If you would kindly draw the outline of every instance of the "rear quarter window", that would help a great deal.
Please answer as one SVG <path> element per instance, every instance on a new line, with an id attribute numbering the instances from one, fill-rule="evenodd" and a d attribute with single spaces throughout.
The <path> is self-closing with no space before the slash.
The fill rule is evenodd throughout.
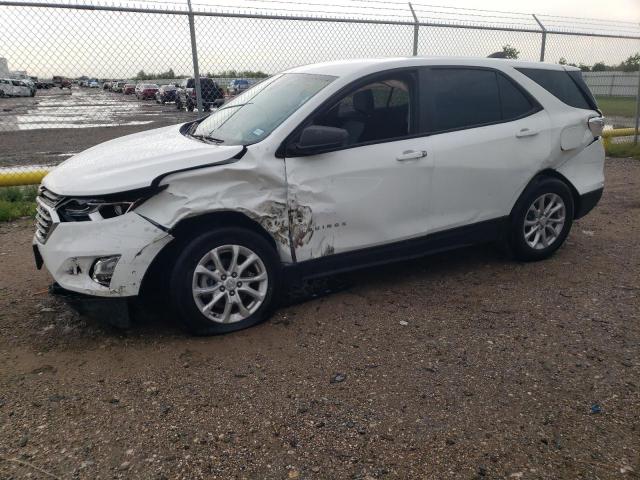
<path id="1" fill-rule="evenodd" d="M 575 108 L 588 109 L 596 109 L 595 102 L 589 92 L 585 92 L 566 70 L 553 70 L 530 68 L 517 68 L 517 70 L 525 75 L 549 92 L 564 103 Z"/>

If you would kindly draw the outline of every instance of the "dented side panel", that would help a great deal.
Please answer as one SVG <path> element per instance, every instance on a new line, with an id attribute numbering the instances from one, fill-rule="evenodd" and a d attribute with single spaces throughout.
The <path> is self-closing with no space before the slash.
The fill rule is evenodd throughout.
<path id="1" fill-rule="evenodd" d="M 228 163 L 223 166 L 212 166 L 168 175 L 159 183 L 168 187 L 138 208 L 137 212 L 170 229 L 176 226 L 180 221 L 210 213 L 230 211 L 242 213 L 257 223 L 269 233 L 276 243 L 281 260 L 286 263 L 292 262 L 290 226 L 287 204 L 286 182 L 284 161 L 266 153 L 261 145 L 257 144 L 249 147 L 245 155 L 237 161 Z"/>

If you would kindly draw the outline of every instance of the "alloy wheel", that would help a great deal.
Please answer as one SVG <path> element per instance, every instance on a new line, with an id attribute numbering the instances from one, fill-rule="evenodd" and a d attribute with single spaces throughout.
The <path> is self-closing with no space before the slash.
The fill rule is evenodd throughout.
<path id="1" fill-rule="evenodd" d="M 265 265 L 261 258 L 249 248 L 239 245 L 223 245 L 209 251 L 200 259 L 193 273 L 192 290 L 194 300 L 201 313 L 210 320 L 217 323 L 235 323 L 246 319 L 258 310 L 266 297 L 269 279 Z"/>
<path id="2" fill-rule="evenodd" d="M 525 241 L 529 247 L 538 250 L 544 249 L 552 245 L 559 237 L 565 224 L 566 218 L 566 208 L 563 198 L 554 193 L 545 193 L 537 198 L 530 206 L 526 214 L 524 222 L 523 231 Z"/>

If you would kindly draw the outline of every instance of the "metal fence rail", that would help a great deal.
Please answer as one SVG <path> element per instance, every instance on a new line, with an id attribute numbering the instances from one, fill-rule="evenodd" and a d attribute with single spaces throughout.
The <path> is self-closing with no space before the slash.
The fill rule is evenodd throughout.
<path id="1" fill-rule="evenodd" d="M 205 6 L 195 2 L 180 3 L 158 0 L 137 6 L 94 3 L 24 2 L 0 0 L 0 77 L 20 82 L 30 76 L 38 77 L 40 89 L 30 89 L 27 97 L 0 98 L 0 185 L 37 182 L 40 172 L 93 144 L 132 132 L 187 121 L 207 109 L 207 91 L 200 78 L 212 78 L 227 96 L 236 93 L 228 87 L 232 79 L 246 79 L 251 84 L 268 75 L 296 65 L 332 60 L 365 57 L 436 55 L 486 56 L 498 52 L 525 60 L 573 64 L 585 70 L 585 77 L 614 127 L 632 127 L 636 124 L 640 61 L 640 27 L 633 23 L 491 11 L 414 3 L 393 3 L 381 0 L 333 5 L 308 3 L 301 7 L 294 1 L 248 0 L 240 8 L 236 5 Z M 194 77 L 196 93 L 191 111 L 179 110 L 172 101 L 162 104 L 102 88 L 105 82 L 120 80 L 132 83 L 167 85 L 183 82 L 183 77 Z M 10 85 L 12 95 L 24 95 L 26 90 L 19 85 Z M 92 87 L 86 86 L 88 80 L 96 80 Z"/>

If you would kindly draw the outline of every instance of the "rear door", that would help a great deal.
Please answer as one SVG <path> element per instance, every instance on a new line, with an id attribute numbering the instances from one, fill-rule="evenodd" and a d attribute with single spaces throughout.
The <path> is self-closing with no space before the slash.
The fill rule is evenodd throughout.
<path id="1" fill-rule="evenodd" d="M 434 169 L 430 201 L 430 220 L 432 231 L 439 231 L 499 218 L 508 215 L 515 200 L 524 186 L 535 173 L 538 166 L 550 153 L 549 117 L 531 96 L 506 74 L 490 68 L 468 67 L 432 67 L 425 70 L 423 77 L 425 122 L 431 135 L 431 149 L 428 154 L 433 155 Z"/>

